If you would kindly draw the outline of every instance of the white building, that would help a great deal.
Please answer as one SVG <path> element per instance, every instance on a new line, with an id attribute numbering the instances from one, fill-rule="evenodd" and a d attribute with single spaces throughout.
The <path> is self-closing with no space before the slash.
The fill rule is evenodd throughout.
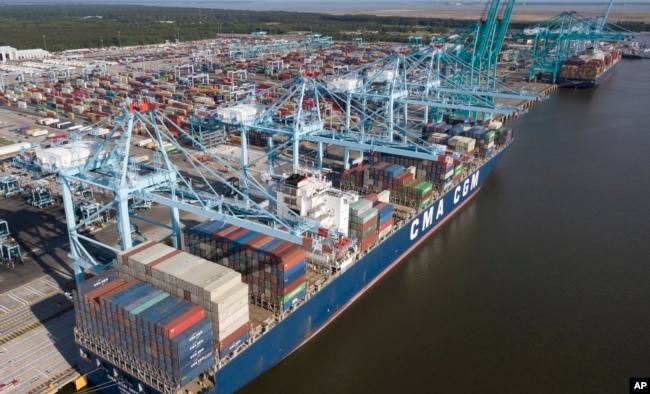
<path id="1" fill-rule="evenodd" d="M 0 46 L 0 60 L 1 62 L 5 62 L 8 60 L 17 60 L 18 58 L 18 51 L 14 48 L 7 46 Z"/>
<path id="2" fill-rule="evenodd" d="M 38 48 L 40 49 L 16 50 L 18 49 L 8 46 L 0 46 L 0 62 L 5 62 L 9 60 L 27 60 L 42 59 L 51 57 L 51 55 L 48 51 Z"/>

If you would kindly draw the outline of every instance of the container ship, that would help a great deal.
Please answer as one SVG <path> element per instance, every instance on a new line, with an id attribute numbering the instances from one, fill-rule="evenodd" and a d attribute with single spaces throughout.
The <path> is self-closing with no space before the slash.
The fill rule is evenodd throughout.
<path id="1" fill-rule="evenodd" d="M 584 55 L 572 57 L 563 64 L 560 71 L 558 82 L 562 87 L 579 88 L 589 88 L 599 85 L 604 82 L 613 74 L 618 63 L 622 57 L 621 52 L 615 49 L 605 50 L 602 49 L 588 48 Z"/>
<path id="2" fill-rule="evenodd" d="M 80 283 L 73 295 L 75 310 L 75 340 L 79 347 L 78 367 L 83 374 L 79 385 L 89 381 L 103 393 L 233 393 L 284 359 L 330 323 L 368 289 L 471 201 L 513 140 L 513 129 L 502 127 L 491 130 L 478 125 L 437 123 L 424 125 L 421 138 L 447 148 L 434 161 L 373 152 L 365 162 L 340 172 L 340 185 L 335 188 L 331 180 L 297 173 L 270 185 L 270 192 L 302 216 L 313 217 L 326 224 L 315 234 L 305 237 L 300 245 L 220 221 L 211 220 L 183 229 L 183 251 L 154 241 L 146 241 L 118 254 L 115 268 Z"/>

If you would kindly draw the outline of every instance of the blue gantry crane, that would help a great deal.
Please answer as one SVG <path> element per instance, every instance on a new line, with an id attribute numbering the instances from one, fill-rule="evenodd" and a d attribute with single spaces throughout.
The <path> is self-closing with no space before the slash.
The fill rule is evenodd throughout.
<path id="1" fill-rule="evenodd" d="M 133 246 L 133 226 L 130 218 L 136 216 L 132 203 L 141 200 L 158 203 L 170 208 L 170 223 L 161 223 L 141 217 L 137 218 L 170 230 L 167 236 L 176 247 L 180 247 L 180 211 L 190 212 L 211 219 L 223 220 L 264 233 L 272 233 L 275 237 L 299 243 L 304 231 L 317 231 L 316 224 L 286 209 L 282 215 L 274 214 L 239 189 L 229 190 L 232 184 L 220 173 L 200 161 L 191 162 L 192 169 L 182 172 L 171 161 L 163 148 L 155 152 L 152 165 L 145 165 L 130 158 L 131 136 L 134 128 L 143 125 L 160 148 L 165 143 L 174 144 L 184 155 L 191 156 L 188 151 L 175 140 L 174 133 L 191 137 L 180 129 L 171 131 L 166 126 L 171 123 L 154 104 L 144 99 L 129 101 L 120 112 L 107 121 L 114 125 L 106 139 L 96 145 L 88 160 L 57 168 L 62 190 L 62 195 L 71 247 L 70 255 L 74 262 L 76 280 L 82 280 L 86 269 L 97 270 L 104 266 L 97 262 L 87 245 L 89 243 L 115 253 L 120 252 L 111 245 L 105 245 L 84 233 L 84 227 L 111 209 L 115 210 L 120 241 L 119 250 L 127 249 Z M 114 198 L 106 204 L 100 205 L 89 215 L 80 219 L 76 213 L 74 193 L 77 184 L 88 185 L 111 192 Z M 205 150 L 212 160 L 229 169 L 229 177 L 247 178 L 225 160 Z M 257 193 L 267 199 L 274 199 L 264 188 L 258 188 Z M 217 190 L 215 183 L 223 185 L 227 191 Z M 248 180 L 247 188 L 255 188 L 255 182 Z M 83 136 L 88 139 L 93 135 L 91 130 Z M 255 217 L 259 222 L 249 221 L 249 217 Z"/>

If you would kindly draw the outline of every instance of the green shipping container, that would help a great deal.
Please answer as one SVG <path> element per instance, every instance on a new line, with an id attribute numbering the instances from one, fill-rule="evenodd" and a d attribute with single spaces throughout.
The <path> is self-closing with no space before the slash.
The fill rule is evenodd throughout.
<path id="1" fill-rule="evenodd" d="M 417 185 L 414 189 L 414 194 L 421 196 L 426 195 L 426 193 L 427 193 L 432 190 L 433 186 L 430 182 L 424 181 Z"/>
<path id="2" fill-rule="evenodd" d="M 402 193 L 403 196 L 407 196 L 406 195 L 411 188 L 416 185 L 419 181 L 414 179 L 403 186 Z"/>
<path id="3" fill-rule="evenodd" d="M 426 206 L 430 204 L 433 198 L 433 196 L 430 196 L 424 200 L 420 203 L 420 206 L 421 208 Z"/>
<path id="4" fill-rule="evenodd" d="M 297 287 L 287 295 L 283 298 L 283 303 L 287 303 L 290 301 L 301 292 L 305 290 L 306 288 L 307 282 L 303 282 L 302 284 Z"/>
<path id="5" fill-rule="evenodd" d="M 462 163 L 461 163 L 455 167 L 454 172 L 454 176 L 457 176 L 461 174 L 464 168 L 464 164 Z"/>

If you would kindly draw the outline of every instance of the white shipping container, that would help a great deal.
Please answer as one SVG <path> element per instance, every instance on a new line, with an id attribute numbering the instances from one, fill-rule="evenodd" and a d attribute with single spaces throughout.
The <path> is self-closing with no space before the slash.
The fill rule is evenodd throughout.
<path id="1" fill-rule="evenodd" d="M 100 128 L 98 129 L 93 129 L 90 131 L 90 135 L 97 136 L 102 136 L 107 134 L 111 131 L 107 128 Z"/>
<path id="2" fill-rule="evenodd" d="M 135 145 L 139 147 L 143 147 L 148 144 L 153 142 L 153 139 L 149 138 L 145 139 L 143 139 L 136 142 Z"/>
<path id="3" fill-rule="evenodd" d="M 32 133 L 32 137 L 47 136 L 49 134 L 47 130 L 41 129 L 43 130 L 38 130 Z"/>
<path id="4" fill-rule="evenodd" d="M 225 313 L 229 311 L 229 308 L 240 304 L 242 299 L 248 301 L 248 285 L 244 283 L 238 284 L 233 286 L 233 287 L 214 298 L 211 303 L 210 309 L 215 312 L 219 314 Z"/>
<path id="5" fill-rule="evenodd" d="M 30 148 L 32 144 L 28 142 L 19 142 L 21 143 L 17 143 L 4 146 L 0 146 L 0 157 L 4 156 L 13 155 L 19 153 L 22 149 L 26 149 Z"/>
<path id="6" fill-rule="evenodd" d="M 383 202 L 389 203 L 390 201 L 390 190 L 386 189 L 388 190 L 384 190 L 378 193 L 378 201 Z"/>
<path id="7" fill-rule="evenodd" d="M 249 322 L 250 318 L 249 314 L 247 309 L 242 311 L 241 315 L 234 319 L 228 321 L 221 325 L 217 324 L 213 321 L 213 333 L 216 333 L 217 339 L 219 341 L 227 337 L 238 329 L 245 324 Z"/>
<path id="8" fill-rule="evenodd" d="M 193 271 L 197 269 L 201 266 L 204 260 L 199 257 L 183 252 L 168 258 L 152 267 L 152 275 L 159 278 L 164 278 L 165 282 L 172 283 L 171 277 L 178 277 L 189 270 Z"/>

